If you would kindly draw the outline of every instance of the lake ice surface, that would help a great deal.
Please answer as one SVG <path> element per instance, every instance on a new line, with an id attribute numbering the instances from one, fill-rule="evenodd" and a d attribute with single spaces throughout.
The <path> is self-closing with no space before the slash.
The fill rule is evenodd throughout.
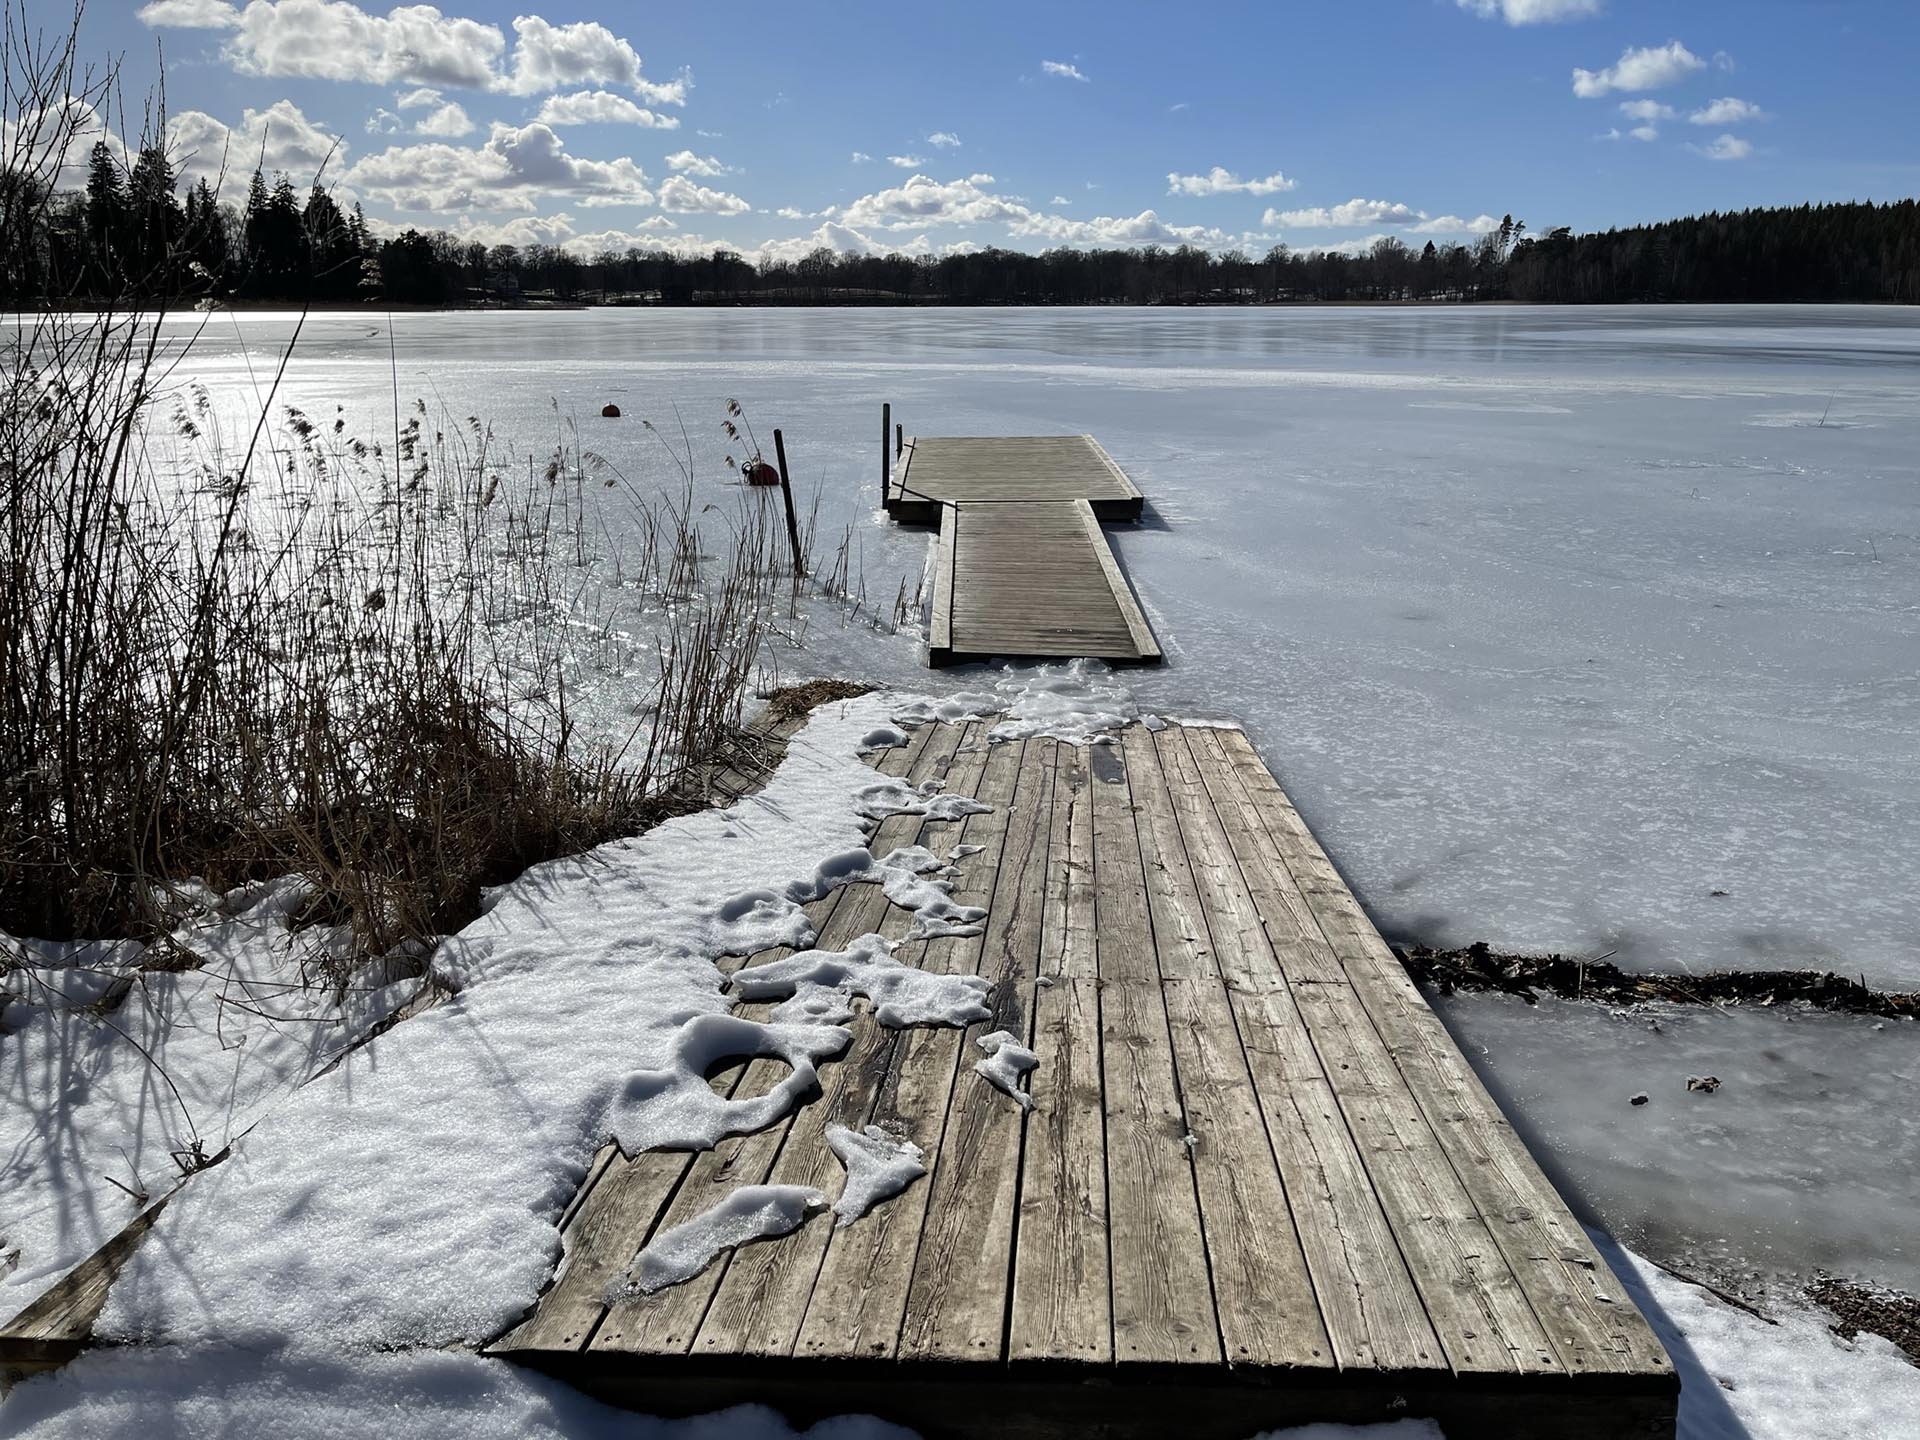
<path id="1" fill-rule="evenodd" d="M 1131 678 L 1143 709 L 1241 720 L 1390 938 L 1588 952 L 1644 968 L 1827 966 L 1885 985 L 1920 987 L 1920 593 L 1920 312 L 1871 307 L 1345 308 L 1316 309 L 798 310 L 332 314 L 308 318 L 285 395 L 323 417 L 338 403 L 365 434 L 391 430 L 392 395 L 483 418 L 530 453 L 548 449 L 559 414 L 578 416 L 582 442 L 645 483 L 672 473 L 640 418 L 693 432 L 704 488 L 720 494 L 719 427 L 727 397 L 740 397 L 766 445 L 780 424 L 802 489 L 821 489 L 823 528 L 851 522 L 870 594 L 883 609 L 924 571 L 927 538 L 879 515 L 878 405 L 889 400 L 909 433 L 1094 433 L 1149 497 L 1145 524 L 1111 532 L 1170 662 Z M 184 370 L 242 402 L 264 384 L 292 317 L 258 313 L 212 320 Z M 795 673 L 850 672 L 929 687 L 911 639 L 816 623 Z M 608 399 L 628 418 L 598 419 Z"/>

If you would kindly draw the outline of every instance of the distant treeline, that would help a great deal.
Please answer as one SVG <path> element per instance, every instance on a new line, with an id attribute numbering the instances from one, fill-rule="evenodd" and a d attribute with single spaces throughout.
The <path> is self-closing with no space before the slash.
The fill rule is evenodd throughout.
<path id="1" fill-rule="evenodd" d="M 9 304 L 224 298 L 293 302 L 453 305 L 556 302 L 630 304 L 1145 304 L 1519 300 L 1532 302 L 1795 301 L 1920 302 L 1920 205 L 1913 200 L 1748 210 L 1576 236 L 1564 227 L 1536 237 L 1510 216 L 1470 244 L 1379 240 L 1362 253 L 1295 252 L 1278 245 L 1261 257 L 1189 246 L 1023 252 L 995 248 L 940 256 L 852 255 L 822 247 L 796 260 L 752 263 L 730 250 L 687 255 L 641 246 L 583 256 L 552 245 L 484 245 L 437 230 L 376 238 L 357 205 L 345 211 L 317 184 L 302 198 L 288 178 L 253 175 L 244 205 L 222 203 L 204 179 L 179 196 L 173 168 L 159 147 L 144 148 L 128 166 L 104 143 L 92 151 L 85 191 L 29 194 L 20 179 L 0 174 L 0 206 L 24 206 L 37 215 L 38 244 L 0 264 L 0 298 Z"/>

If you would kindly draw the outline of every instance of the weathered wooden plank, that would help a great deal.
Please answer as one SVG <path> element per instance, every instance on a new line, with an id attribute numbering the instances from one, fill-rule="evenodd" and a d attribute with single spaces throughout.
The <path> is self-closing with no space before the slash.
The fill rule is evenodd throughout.
<path id="1" fill-rule="evenodd" d="M 1179 727 L 1160 737 L 1186 746 L 1195 768 L 1189 771 L 1168 743 L 1166 768 L 1176 792 L 1192 802 L 1192 780 L 1204 781 L 1243 892 L 1224 873 L 1212 877 L 1222 897 L 1213 912 L 1212 926 L 1222 955 L 1244 957 L 1230 972 L 1229 985 L 1246 1056 L 1335 1354 L 1343 1368 L 1406 1371 L 1443 1366 L 1445 1357 L 1302 1021 L 1283 990 L 1289 965 L 1277 955 L 1270 925 L 1288 934 L 1278 899 L 1268 900 L 1264 875 L 1279 864 L 1256 819 L 1249 826 L 1244 793 L 1208 730 Z M 1188 854 L 1196 859 L 1196 874 L 1212 874 L 1219 861 L 1219 837 L 1203 822 L 1187 832 Z M 1240 900 L 1257 892 L 1253 924 L 1265 933 L 1266 945 L 1250 928 Z M 1314 979 L 1326 981 L 1328 964 L 1315 961 Z"/>
<path id="2" fill-rule="evenodd" d="M 1112 1359 L 1112 1324 L 1106 1206 L 1106 1160 L 1102 1096 L 1092 814 L 1089 772 L 1083 747 L 1063 744 L 1056 753 L 1039 970 L 1031 1005 L 1037 1066 L 1030 1079 L 1032 1101 L 1022 1161 L 1019 1224 L 1009 1322 L 1009 1359 L 1067 1359 L 1104 1364 Z"/>
<path id="3" fill-rule="evenodd" d="M 1218 1364 L 1222 1358 L 1190 1152 L 1172 1064 L 1167 1017 L 1145 895 L 1146 887 L 1127 768 L 1118 748 L 1098 745 L 1087 752 L 1091 772 L 1103 1092 L 1105 1109 L 1114 1350 L 1116 1361 Z"/>
<path id="4" fill-rule="evenodd" d="M 169 1202 L 170 1196 L 154 1201 L 82 1262 L 0 1328 L 0 1377 L 11 1383 L 11 1377 L 60 1366 L 75 1356 L 86 1342 L 120 1270 L 135 1253 Z"/>
<path id="5" fill-rule="evenodd" d="M 1139 809 L 1138 828 L 1154 941 L 1160 967 L 1177 1078 L 1186 1119 L 1219 1325 L 1228 1362 L 1275 1367 L 1332 1367 L 1335 1356 L 1321 1314 L 1218 968 L 1239 963 L 1230 956 L 1216 964 L 1205 899 L 1198 889 L 1152 732 L 1135 725 L 1123 734 L 1127 769 Z"/>
<path id="6" fill-rule="evenodd" d="M 943 657 L 951 654 L 955 572 L 955 547 L 958 529 L 957 515 L 953 507 L 943 505 L 934 561 L 935 570 L 929 639 L 930 655 L 936 663 Z"/>
<path id="7" fill-rule="evenodd" d="M 1305 1024 L 1450 1363 L 1458 1372 L 1518 1372 L 1525 1375 L 1564 1374 L 1566 1369 L 1482 1211 L 1463 1186 L 1433 1128 L 1350 983 L 1304 982 L 1289 987 L 1288 998 Z M 1272 991 L 1254 998 L 1272 1011 L 1281 1001 Z M 1221 732 L 1229 743 L 1237 732 Z"/>
<path id="8" fill-rule="evenodd" d="M 1083 499 L 1074 502 L 1088 538 L 1088 543 L 1128 631 L 1136 652 L 1141 659 L 1158 659 L 1161 651 L 1139 606 L 1137 597 L 1122 572 L 1090 504 Z"/>
<path id="9" fill-rule="evenodd" d="M 1096 921 L 1096 887 L 1091 776 L 1087 756 L 1089 746 L 1064 745 L 1057 751 L 1047 886 L 1048 917 L 1043 932 L 1040 972 L 1043 977 L 1095 980 L 1099 974 Z"/>
<path id="10" fill-rule="evenodd" d="M 1467 1192 L 1479 1210 L 1567 1370 L 1577 1372 L 1671 1374 L 1671 1362 L 1643 1318 L 1622 1296 L 1609 1270 L 1371 923 L 1243 734 L 1225 731 L 1219 738 L 1352 982 L 1353 991 Z"/>
<path id="11" fill-rule="evenodd" d="M 797 1342 L 797 1353 L 821 1357 L 882 1357 L 896 1354 L 930 1189 L 924 1179 L 856 1225 L 831 1231 Z M 957 862 L 953 894 L 958 903 L 987 907 L 993 898 L 1023 745 L 989 744 L 983 740 L 962 744 L 950 783 L 954 791 L 970 790 L 990 810 L 965 818 L 956 841 L 981 848 Z M 964 1041 L 961 1032 L 914 1028 L 897 1039 L 874 1111 L 874 1122 L 893 1131 L 921 1130 L 927 1116 L 946 1116 Z M 939 973 L 969 974 L 978 972 L 983 936 L 938 938 L 902 952 L 901 959 Z M 937 1173 L 943 1159 L 944 1133 L 923 1144 L 928 1170 Z"/>
<path id="12" fill-rule="evenodd" d="M 941 1163 L 930 1173 L 927 1207 L 901 1332 L 901 1358 L 959 1359 L 1003 1356 L 1025 1110 L 975 1074 L 969 1061 L 980 1056 L 976 1040 L 995 1031 L 1009 1031 L 1023 1044 L 1030 1043 L 1030 983 L 1037 975 L 1044 917 L 1045 861 L 1050 823 L 1056 741 L 1044 739 L 1025 742 L 982 945 L 979 973 L 993 982 L 992 1018 L 968 1028 L 941 1142 Z"/>

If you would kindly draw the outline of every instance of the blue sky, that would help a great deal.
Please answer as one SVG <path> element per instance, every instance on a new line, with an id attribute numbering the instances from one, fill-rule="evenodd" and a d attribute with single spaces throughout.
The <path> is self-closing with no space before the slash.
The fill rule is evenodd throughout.
<path id="1" fill-rule="evenodd" d="M 1563 224 L 1583 230 L 1722 207 L 1920 194 L 1920 5 L 1911 0 L 1334 0 L 1295 4 L 849 3 L 626 6 L 475 0 L 395 7 L 373 0 L 92 0 L 85 31 L 91 54 L 122 53 L 129 97 L 155 80 L 163 46 L 172 138 L 190 169 L 285 168 L 304 187 L 317 171 L 382 225 L 451 229 L 488 242 L 561 242 L 583 251 L 634 243 L 795 255 L 814 245 L 937 252 L 956 246 L 1196 242 L 1214 248 L 1362 246 L 1378 235 L 1462 240 L 1508 211 L 1537 231 Z M 57 0 L 28 0 L 51 23 Z"/>

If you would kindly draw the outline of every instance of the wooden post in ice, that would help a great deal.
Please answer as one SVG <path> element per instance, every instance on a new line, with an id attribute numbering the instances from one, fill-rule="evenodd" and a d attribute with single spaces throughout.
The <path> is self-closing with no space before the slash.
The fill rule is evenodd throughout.
<path id="1" fill-rule="evenodd" d="M 791 550 L 793 570 L 796 579 L 804 577 L 805 572 L 782 432 L 777 427 L 774 431 L 774 441 Z"/>
<path id="2" fill-rule="evenodd" d="M 883 407 L 882 434 L 882 486 L 883 504 L 889 493 L 891 474 L 891 457 L 889 453 L 889 442 L 892 429 L 890 402 L 884 402 Z"/>

